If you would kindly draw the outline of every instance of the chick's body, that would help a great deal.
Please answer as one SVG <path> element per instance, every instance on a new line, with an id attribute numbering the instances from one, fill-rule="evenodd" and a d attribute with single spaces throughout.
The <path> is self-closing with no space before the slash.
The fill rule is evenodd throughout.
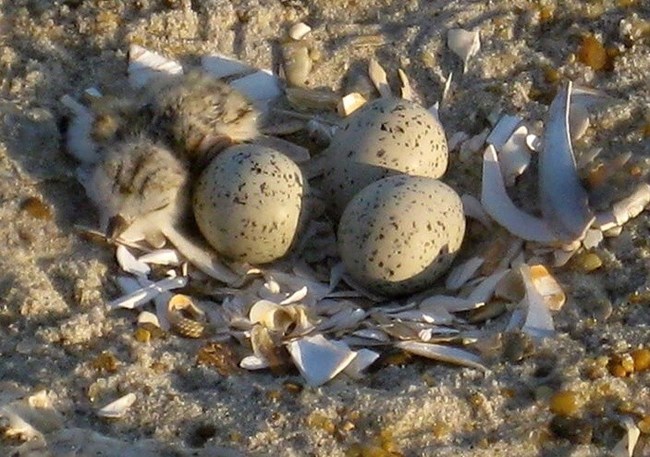
<path id="1" fill-rule="evenodd" d="M 167 141 L 187 162 L 205 161 L 205 154 L 215 146 L 241 142 L 253 139 L 258 135 L 258 112 L 245 96 L 224 82 L 204 72 L 192 71 L 187 74 L 167 77 L 154 81 L 145 92 L 145 104 L 150 111 L 151 120 L 150 129 L 152 136 Z"/>
<path id="2" fill-rule="evenodd" d="M 127 239 L 159 238 L 162 230 L 176 221 L 188 205 L 188 193 L 187 188 L 188 174 L 184 165 L 170 150 L 143 137 L 136 137 L 127 141 L 115 143 L 96 166 L 86 187 L 89 198 L 95 203 L 100 213 L 101 228 L 107 231 L 109 236 L 120 236 Z"/>

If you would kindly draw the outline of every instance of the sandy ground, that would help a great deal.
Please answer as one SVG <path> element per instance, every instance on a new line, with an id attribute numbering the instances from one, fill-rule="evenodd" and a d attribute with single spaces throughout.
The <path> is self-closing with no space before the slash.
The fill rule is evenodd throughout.
<path id="1" fill-rule="evenodd" d="M 0 121 L 0 393 L 5 400 L 14 391 L 29 393 L 46 388 L 63 417 L 64 428 L 48 435 L 45 450 L 10 439 L 0 441 L 0 455 L 106 456 L 139 455 L 224 455 L 333 456 L 353 455 L 518 456 L 606 456 L 623 434 L 618 418 L 626 414 L 637 420 L 650 414 L 650 372 L 617 379 L 606 371 L 594 373 L 593 360 L 650 343 L 650 301 L 647 294 L 630 301 L 632 293 L 648 291 L 650 227 L 646 213 L 629 223 L 619 237 L 606 240 L 597 251 L 604 266 L 588 274 L 569 267 L 556 272 L 571 298 L 556 319 L 557 337 L 527 349 L 521 341 L 512 343 L 514 353 L 491 360 L 489 374 L 421 360 L 384 363 L 359 382 L 341 377 L 320 388 L 302 388 L 298 374 L 245 373 L 222 376 L 211 368 L 196 366 L 196 352 L 202 343 L 171 336 L 144 344 L 134 340 L 134 313 L 126 311 L 106 312 L 104 304 L 118 293 L 111 279 L 118 270 L 110 250 L 80 238 L 73 225 L 96 225 L 96 214 L 74 177 L 75 162 L 64 151 L 65 110 L 57 100 L 66 93 L 77 97 L 92 84 L 109 93 L 124 85 L 128 44 L 138 43 L 191 64 L 208 52 L 219 51 L 268 69 L 274 65 L 274 49 L 287 24 L 303 19 L 314 28 L 311 38 L 318 55 L 309 82 L 312 87 L 346 88 L 375 56 L 394 79 L 397 67 L 406 68 L 426 106 L 440 98 L 443 78 L 452 70 L 457 76 L 450 102 L 440 113 L 448 134 L 461 130 L 474 134 L 484 129 L 486 116 L 496 106 L 530 119 L 542 119 L 553 92 L 548 69 L 582 84 L 604 90 L 621 101 L 592 117 L 592 126 L 576 150 L 601 147 L 606 159 L 628 150 L 642 169 L 650 158 L 650 32 L 638 24 L 641 36 L 629 38 L 620 35 L 620 21 L 650 21 L 650 5 L 642 0 L 570 2 L 507 0 L 484 1 L 456 0 L 413 1 L 133 0 L 18 0 L 0 2 Z M 580 418 L 563 428 L 579 431 L 567 440 L 550 432 L 549 394 L 561 388 L 577 391 Z M 462 77 L 460 60 L 445 47 L 446 30 L 457 26 L 481 30 L 482 51 Z M 618 50 L 611 67 L 598 72 L 574 60 L 583 35 L 595 32 L 608 47 Z M 481 162 L 460 163 L 453 158 L 448 178 L 452 185 L 476 192 Z M 96 408 L 128 391 L 139 397 L 125 418 L 113 421 L 96 418 Z M 96 369 L 92 362 L 106 350 L 119 360 L 115 370 Z M 644 435 L 634 456 L 650 455 L 648 436 Z"/>

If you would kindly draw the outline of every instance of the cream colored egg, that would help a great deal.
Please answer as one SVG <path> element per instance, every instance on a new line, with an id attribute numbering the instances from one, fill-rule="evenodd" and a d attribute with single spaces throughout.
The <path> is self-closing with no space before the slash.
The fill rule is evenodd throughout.
<path id="1" fill-rule="evenodd" d="M 460 197 L 452 188 L 435 179 L 405 175 L 399 175 L 382 179 L 368 186 L 355 196 L 346 208 L 341 218 L 338 230 L 338 247 L 345 266 L 351 276 L 368 289 L 383 295 L 392 296 L 409 294 L 430 287 L 435 280 L 447 270 L 461 246 L 465 230 L 465 220 Z"/>
<path id="2" fill-rule="evenodd" d="M 290 248 L 297 232 L 305 188 L 305 182 L 298 166 L 286 156 L 271 148 L 251 144 L 231 147 L 221 153 L 212 161 L 199 178 L 193 197 L 193 207 L 196 220 L 200 230 L 209 243 L 220 253 L 234 260 L 256 263 L 270 262 L 284 256 Z"/>
<path id="3" fill-rule="evenodd" d="M 351 115 L 333 139 L 327 150 L 329 165 L 323 177 L 323 186 L 326 194 L 330 196 L 334 214 L 339 216 L 347 204 L 359 191 L 369 184 L 379 179 L 399 173 L 435 178 L 442 176 L 447 168 L 448 160 L 448 149 L 444 131 L 439 121 L 422 106 L 413 102 L 396 98 L 382 98 L 367 104 Z"/>

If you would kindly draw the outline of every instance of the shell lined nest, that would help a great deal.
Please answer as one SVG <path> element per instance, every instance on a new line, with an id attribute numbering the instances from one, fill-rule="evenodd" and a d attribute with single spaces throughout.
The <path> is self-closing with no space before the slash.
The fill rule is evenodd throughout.
<path id="1" fill-rule="evenodd" d="M 520 332 L 535 340 L 554 335 L 552 314 L 561 308 L 567 296 L 544 264 L 563 265 L 576 252 L 595 247 L 607 234 L 615 234 L 625 222 L 639 214 L 650 201 L 650 186 L 641 182 L 630 196 L 614 204 L 610 210 L 595 213 L 589 205 L 589 198 L 578 177 L 579 169 L 590 162 L 576 163 L 571 144 L 576 134 L 573 128 L 588 122 L 588 109 L 608 98 L 602 93 L 573 87 L 569 81 L 559 91 L 549 110 L 544 134 L 538 137 L 521 117 L 507 115 L 494 118 L 493 129 L 473 138 L 461 132 L 449 136 L 450 150 L 458 150 L 460 161 L 484 150 L 481 196 L 462 195 L 465 214 L 499 235 L 475 252 L 463 255 L 439 286 L 404 299 L 390 300 L 363 289 L 348 276 L 338 258 L 333 227 L 324 217 L 311 220 L 289 257 L 266 268 L 225 262 L 200 243 L 189 240 L 171 227 L 162 232 L 175 248 L 155 246 L 133 239 L 117 238 L 117 260 L 124 273 L 115 279 L 125 295 L 107 304 L 111 308 L 139 309 L 139 326 L 154 326 L 190 338 L 205 338 L 217 343 L 235 339 L 249 352 L 238 361 L 240 367 L 250 370 L 296 366 L 308 384 L 318 387 L 341 373 L 356 379 L 385 352 L 397 349 L 428 358 L 487 371 L 484 358 L 499 350 L 502 332 Z M 270 102 L 282 96 L 281 81 L 269 72 L 254 69 L 244 63 L 222 56 L 205 56 L 202 69 L 226 80 L 266 111 Z M 181 65 L 135 45 L 130 52 L 129 81 L 134 88 L 143 87 L 156 73 L 183 73 Z M 537 153 L 541 218 L 517 208 L 506 192 L 526 169 Z M 455 31 L 449 35 L 449 47 L 460 55 L 465 65 L 480 48 L 478 33 Z M 319 175 L 319 157 L 310 158 L 307 149 L 284 143 L 281 147 L 302 166 L 307 176 Z M 299 125 L 326 142 L 337 125 L 294 113 Z M 288 87 L 286 96 L 309 106 L 332 102 L 326 95 Z M 368 74 L 382 96 L 393 96 L 384 70 L 372 59 Z M 366 101 L 359 93 L 335 99 L 341 115 L 348 115 Z M 478 325 L 508 312 L 511 316 L 490 333 Z M 404 71 L 399 70 L 403 99 L 416 98 Z M 64 101 L 77 117 L 88 116 L 88 111 L 68 97 Z M 450 73 L 441 101 L 445 103 L 452 79 Z M 153 302 L 155 313 L 145 310 Z M 506 229 L 497 231 L 495 223 Z"/>

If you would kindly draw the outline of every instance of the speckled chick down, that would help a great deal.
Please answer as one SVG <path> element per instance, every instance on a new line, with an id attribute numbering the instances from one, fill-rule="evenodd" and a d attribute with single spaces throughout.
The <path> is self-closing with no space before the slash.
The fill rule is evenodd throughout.
<path id="1" fill-rule="evenodd" d="M 97 164 L 85 186 L 88 196 L 99 209 L 102 230 L 106 230 L 110 220 L 116 217 L 122 218 L 128 226 L 129 232 L 140 234 L 146 237 L 150 234 L 160 231 L 164 226 L 175 223 L 189 203 L 187 187 L 188 174 L 184 166 L 169 149 L 144 137 L 136 137 L 130 140 L 113 144 L 101 161 Z"/>
<path id="2" fill-rule="evenodd" d="M 447 270 L 461 246 L 465 230 L 465 221 L 460 198 L 456 192 L 445 184 L 435 179 L 405 175 L 400 175 L 382 179 L 368 186 L 355 196 L 343 213 L 338 230 L 338 244 L 341 256 L 347 270 L 360 284 L 377 293 L 388 296 L 395 296 L 413 293 L 431 286 L 434 280 Z"/>
<path id="3" fill-rule="evenodd" d="M 336 134 L 326 152 L 329 156 L 329 167 L 325 173 L 323 181 L 326 194 L 331 195 L 334 215 L 340 215 L 347 204 L 359 191 L 369 184 L 379 179 L 399 173 L 436 178 L 442 176 L 447 168 L 448 158 L 448 148 L 443 128 L 437 119 L 422 106 L 406 100 L 395 98 L 381 98 L 367 104 L 349 117 L 340 131 Z"/>
<path id="4" fill-rule="evenodd" d="M 209 243 L 220 253 L 232 259 L 256 264 L 269 262 L 278 259 L 288 252 L 296 235 L 305 191 L 305 182 L 299 167 L 283 154 L 270 148 L 251 144 L 230 147 L 217 156 L 204 171 L 200 177 L 194 192 L 193 207 L 198 226 Z"/>
<path id="5" fill-rule="evenodd" d="M 234 143 L 250 140 L 258 135 L 258 111 L 245 96 L 226 83 L 205 72 L 194 70 L 186 74 L 167 77 L 156 80 L 146 89 L 143 103 L 150 112 L 151 122 L 151 134 L 167 141 L 183 156 L 192 161 L 199 158 L 215 144 L 227 141 Z"/>

